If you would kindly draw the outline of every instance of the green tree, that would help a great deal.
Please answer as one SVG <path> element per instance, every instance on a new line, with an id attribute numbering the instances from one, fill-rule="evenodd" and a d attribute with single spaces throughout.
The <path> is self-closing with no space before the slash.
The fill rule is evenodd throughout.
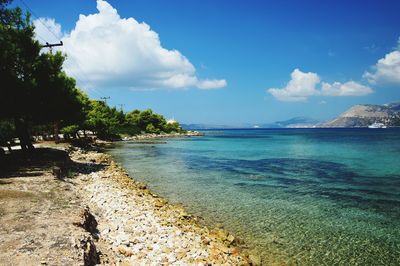
<path id="1" fill-rule="evenodd" d="M 179 133 L 180 132 L 184 132 L 180 126 L 178 122 L 171 123 L 167 123 L 166 119 L 162 115 L 154 113 L 151 109 L 147 109 L 143 111 L 135 110 L 130 112 L 126 114 L 126 121 L 128 130 L 127 131 L 128 134 L 134 133 L 135 134 L 140 134 L 141 132 L 154 133 L 159 133 L 163 132 L 168 133 L 175 132 Z"/>
<path id="2" fill-rule="evenodd" d="M 146 133 L 157 134 L 161 133 L 160 132 L 160 130 L 158 128 L 154 127 L 154 125 L 150 123 L 150 125 L 149 123 L 146 127 Z"/>
<path id="3" fill-rule="evenodd" d="M 74 79 L 66 75 L 62 68 L 65 57 L 59 51 L 55 54 L 42 54 L 39 58 L 37 66 L 35 70 L 36 86 L 35 101 L 37 106 L 35 116 L 34 118 L 36 123 L 52 123 L 54 126 L 54 133 L 56 137 L 58 134 L 58 129 L 61 125 L 66 126 L 75 125 L 77 126 L 83 124 L 86 117 L 89 99 L 80 90 L 76 88 L 76 83 Z"/>
<path id="4" fill-rule="evenodd" d="M 166 120 L 165 119 L 162 115 L 156 114 L 150 109 L 147 109 L 139 113 L 137 120 L 137 124 L 141 131 L 145 131 L 148 132 L 147 127 L 148 125 L 152 124 L 152 126 L 160 132 L 163 131 L 164 128 L 166 124 Z"/>
<path id="5" fill-rule="evenodd" d="M 2 81 L 0 103 L 0 119 L 13 119 L 15 125 L 16 133 L 19 137 L 22 149 L 33 149 L 28 130 L 29 121 L 33 108 L 32 99 L 34 94 L 33 87 L 34 80 L 32 76 L 36 61 L 39 55 L 40 47 L 38 42 L 34 40 L 34 28 L 30 22 L 30 18 L 29 14 L 23 15 L 20 8 L 6 9 L 6 5 L 11 1 L 0 1 L 0 80 Z"/>
<path id="6" fill-rule="evenodd" d="M 104 139 L 116 138 L 119 133 L 121 132 L 121 128 L 125 121 L 125 116 L 123 112 L 119 111 L 115 108 L 111 108 L 102 101 L 97 101 L 93 100 L 91 103 L 91 110 L 89 111 L 86 123 L 86 127 L 96 133 L 97 137 Z"/>
<path id="7" fill-rule="evenodd" d="M 182 132 L 182 130 L 178 122 L 174 122 L 172 123 L 167 123 L 164 128 L 164 132 L 168 133 L 172 133 L 173 132 L 178 133 Z"/>
<path id="8" fill-rule="evenodd" d="M 125 120 L 124 131 L 123 133 L 130 135 L 137 135 L 141 133 L 141 130 L 138 124 L 139 118 L 141 111 L 136 109 L 130 112 L 125 115 Z"/>
<path id="9" fill-rule="evenodd" d="M 78 133 L 79 129 L 79 126 L 77 125 L 71 125 L 63 127 L 60 131 L 64 136 L 65 139 L 70 139 L 71 137 L 76 138 L 74 137 L 79 137 Z"/>
<path id="10" fill-rule="evenodd" d="M 0 79 L 5 85 L 1 86 L 0 109 L 0 119 L 14 120 L 15 131 L 19 138 L 22 149 L 33 149 L 30 136 L 30 127 L 52 123 L 57 132 L 60 125 L 83 124 L 88 99 L 76 87 L 75 80 L 64 73 L 62 67 L 65 57 L 59 52 L 54 55 L 50 53 L 40 54 L 40 45 L 34 38 L 34 27 L 30 21 L 29 14 L 23 15 L 20 8 L 9 9 L 5 6 L 12 1 L 6 0 L 0 0 Z"/>

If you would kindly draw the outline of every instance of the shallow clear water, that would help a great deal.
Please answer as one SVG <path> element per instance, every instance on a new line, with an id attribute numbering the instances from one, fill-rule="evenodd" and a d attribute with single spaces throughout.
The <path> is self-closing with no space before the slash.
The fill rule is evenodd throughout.
<path id="1" fill-rule="evenodd" d="M 400 129 L 269 129 L 265 130 L 224 130 L 217 132 L 207 132 L 205 137 L 171 139 L 159 144 L 145 144 L 130 142 L 121 143 L 109 151 L 135 178 L 148 183 L 152 190 L 172 201 L 182 203 L 192 213 L 202 217 L 207 224 L 222 223 L 226 229 L 243 238 L 248 246 L 261 254 L 265 264 L 295 263 L 302 265 L 400 265 Z"/>

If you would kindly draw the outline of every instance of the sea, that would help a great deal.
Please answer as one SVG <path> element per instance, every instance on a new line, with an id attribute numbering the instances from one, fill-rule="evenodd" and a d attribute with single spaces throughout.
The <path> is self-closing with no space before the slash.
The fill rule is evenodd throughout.
<path id="1" fill-rule="evenodd" d="M 244 241 L 245 248 L 260 255 L 264 265 L 400 265 L 400 129 L 362 129 L 231 129 L 203 131 L 206 136 L 144 141 L 120 142 L 108 151 L 135 179 L 147 183 L 151 190 L 173 203 L 180 203 L 191 213 L 201 218 L 200 222 L 212 227 L 220 225 Z"/>

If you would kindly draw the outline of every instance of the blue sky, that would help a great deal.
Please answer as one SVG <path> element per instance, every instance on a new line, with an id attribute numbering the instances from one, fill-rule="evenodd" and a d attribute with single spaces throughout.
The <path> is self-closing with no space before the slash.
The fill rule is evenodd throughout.
<path id="1" fill-rule="evenodd" d="M 400 36 L 400 1 L 246 1 L 242 0 L 196 1 L 145 0 L 137 1 L 102 1 L 104 17 L 79 18 L 79 14 L 88 15 L 101 13 L 96 7 L 96 1 L 69 1 L 62 3 L 55 1 L 24 0 L 38 17 L 44 18 L 38 26 L 38 32 L 42 39 L 55 41 L 54 34 L 66 43 L 64 50 L 69 56 L 66 72 L 78 79 L 78 83 L 93 98 L 110 95 L 110 105 L 124 104 L 124 110 L 151 108 L 169 118 L 173 117 L 183 123 L 199 123 L 237 125 L 244 123 L 264 123 L 287 119 L 297 116 L 306 116 L 323 120 L 332 118 L 354 104 L 363 103 L 373 103 L 380 104 L 400 100 L 400 49 L 398 41 Z M 132 17 L 139 25 L 127 23 L 117 27 L 111 23 Z M 117 13 L 117 18 L 105 17 L 113 7 Z M 19 0 L 15 0 L 15 4 L 25 7 Z M 147 39 L 148 32 L 156 33 Z M 82 22 L 79 29 L 76 24 L 78 20 Z M 43 23 L 56 34 L 50 33 Z M 76 34 L 67 36 L 74 29 Z M 145 22 L 151 29 L 143 26 Z"/>

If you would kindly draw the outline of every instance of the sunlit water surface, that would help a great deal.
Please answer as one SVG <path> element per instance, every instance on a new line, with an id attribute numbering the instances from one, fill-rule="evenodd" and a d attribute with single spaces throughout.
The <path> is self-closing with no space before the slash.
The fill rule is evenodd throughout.
<path id="1" fill-rule="evenodd" d="M 157 144 L 126 142 L 118 144 L 108 152 L 137 179 L 147 183 L 152 190 L 175 203 L 182 203 L 190 212 L 203 218 L 208 225 L 223 224 L 225 228 L 243 239 L 248 246 L 261 254 L 264 264 L 274 264 L 295 262 L 300 265 L 400 265 L 400 129 L 270 129 L 266 130 L 224 130 L 217 132 L 205 132 L 207 136 L 164 140 Z"/>

